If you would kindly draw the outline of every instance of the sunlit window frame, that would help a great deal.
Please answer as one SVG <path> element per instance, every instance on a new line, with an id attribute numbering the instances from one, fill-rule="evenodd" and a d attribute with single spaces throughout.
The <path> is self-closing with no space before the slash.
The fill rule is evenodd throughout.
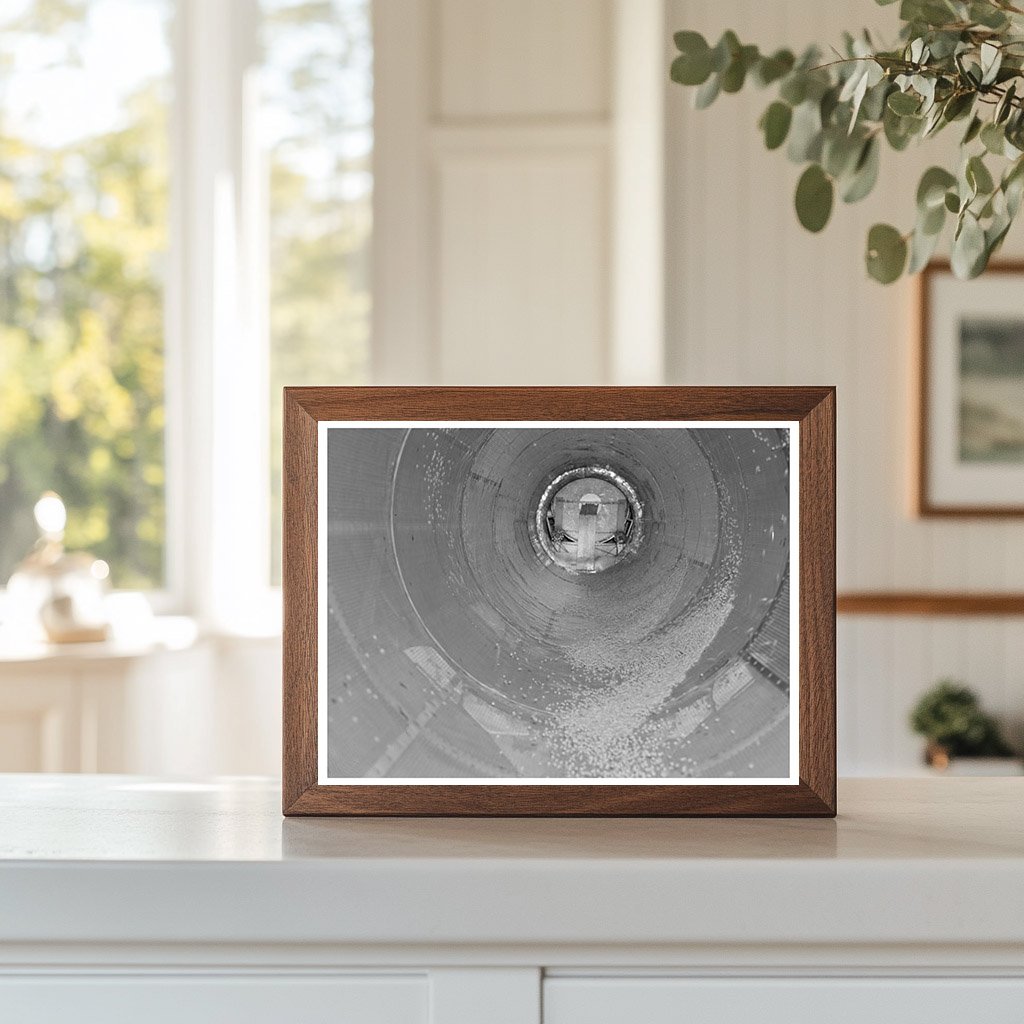
<path id="1" fill-rule="evenodd" d="M 155 611 L 191 614 L 209 631 L 258 635 L 272 634 L 280 629 L 280 591 L 269 584 L 269 457 L 265 158 L 260 151 L 257 126 L 260 10 L 256 0 L 177 0 L 174 29 L 174 98 L 172 103 L 170 256 L 165 302 L 167 437 L 167 484 L 166 591 L 151 596 Z"/>
<path id="2" fill-rule="evenodd" d="M 258 0 L 173 0 L 169 224 L 164 296 L 166 517 L 164 587 L 144 592 L 155 613 L 191 616 L 206 633 L 271 637 L 281 630 L 281 592 L 270 581 L 270 411 L 269 398 L 268 164 L 258 133 L 261 10 Z M 425 0 L 403 0 L 402 4 L 374 4 L 374 227 L 371 379 L 426 384 L 437 382 L 427 324 L 432 267 L 413 240 L 424 237 L 430 209 L 422 175 L 428 100 L 418 85 L 427 74 L 423 44 L 431 21 Z M 378 176 L 382 164 L 390 169 L 382 188 Z M 397 302 L 378 301 L 381 294 L 393 295 Z M 4 612 L 0 586 L 0 621 Z"/>
<path id="3" fill-rule="evenodd" d="M 271 587 L 269 565 L 269 467 L 267 219 L 266 161 L 258 139 L 260 10 L 258 0 L 173 0 L 168 249 L 164 299 L 166 517 L 164 586 L 144 592 L 155 613 L 192 615 L 206 631 L 267 636 L 280 631 L 280 588 Z M 0 620 L 5 594 L 0 584 Z"/>

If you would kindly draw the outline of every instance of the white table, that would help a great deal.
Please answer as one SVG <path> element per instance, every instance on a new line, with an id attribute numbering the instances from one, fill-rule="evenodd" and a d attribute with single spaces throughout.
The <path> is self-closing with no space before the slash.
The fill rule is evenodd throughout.
<path id="1" fill-rule="evenodd" d="M 841 784 L 839 820 L 283 820 L 276 784 L 245 779 L 184 783 L 135 776 L 0 776 L 0 1019 L 27 1024 L 62 1021 L 237 1022 L 500 1024 L 663 1024 L 694 1021 L 823 1022 L 1021 1024 L 1024 1014 L 1024 781 L 1013 779 L 850 780 Z"/>

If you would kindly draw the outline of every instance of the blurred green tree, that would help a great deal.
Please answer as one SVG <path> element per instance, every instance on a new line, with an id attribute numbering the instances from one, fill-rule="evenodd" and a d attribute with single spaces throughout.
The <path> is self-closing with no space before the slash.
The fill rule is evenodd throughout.
<path id="1" fill-rule="evenodd" d="M 0 586 L 35 539 L 30 508 L 43 490 L 56 489 L 69 507 L 68 544 L 107 559 L 116 587 L 153 588 L 163 583 L 165 546 L 163 266 L 167 250 L 170 88 L 169 65 L 151 70 L 122 90 L 108 123 L 35 130 L 26 112 L 26 91 L 34 93 L 44 116 L 68 99 L 67 91 L 100 85 L 106 74 L 89 45 L 104 7 L 120 19 L 134 8 L 124 0 L 15 0 L 16 12 L 0 16 Z M 263 0 L 263 123 L 269 169 L 269 300 L 272 562 L 275 579 L 280 553 L 280 390 L 286 384 L 364 382 L 368 373 L 372 174 L 372 47 L 369 0 Z M 148 0 L 169 36 L 173 0 Z M 39 73 L 59 76 L 42 89 Z M 64 69 L 79 77 L 59 78 Z"/>
<path id="2" fill-rule="evenodd" d="M 36 537 L 30 510 L 43 490 L 56 489 L 68 506 L 67 546 L 89 550 L 108 561 L 115 586 L 153 588 L 163 582 L 164 514 L 164 393 L 161 258 L 166 248 L 167 202 L 167 81 L 158 75 L 140 82 L 125 99 L 116 124 L 106 130 L 47 141 L 44 130 L 26 132 L 24 92 L 39 84 L 38 72 L 81 68 L 81 43 L 87 32 L 91 4 L 34 0 L 0 23 L 0 584 Z M 37 100 L 61 104 L 60 94 Z"/>

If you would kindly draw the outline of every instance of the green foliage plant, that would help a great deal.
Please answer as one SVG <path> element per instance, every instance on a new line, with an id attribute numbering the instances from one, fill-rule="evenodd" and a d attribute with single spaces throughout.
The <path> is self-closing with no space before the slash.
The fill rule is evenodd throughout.
<path id="1" fill-rule="evenodd" d="M 912 729 L 951 757 L 990 756 L 1009 756 L 1014 753 L 1004 739 L 995 720 L 981 709 L 977 697 L 971 689 L 951 680 L 942 680 L 923 695 L 911 713 L 910 722 Z"/>
<path id="2" fill-rule="evenodd" d="M 671 79 L 694 89 L 697 108 L 707 108 L 722 93 L 735 93 L 749 83 L 775 92 L 758 123 L 768 150 L 785 148 L 789 160 L 805 166 L 794 195 L 798 220 L 809 232 L 821 231 L 829 221 L 836 197 L 849 204 L 867 197 L 878 180 L 882 145 L 901 152 L 915 140 L 928 139 L 956 123 L 962 132 L 958 167 L 929 167 L 918 184 L 913 226 L 907 232 L 887 224 L 875 224 L 868 233 L 865 260 L 868 275 L 884 285 L 922 269 L 933 256 L 947 223 L 952 223 L 951 264 L 958 278 L 978 277 L 1002 244 L 1024 197 L 1024 9 L 1010 0 L 899 0 L 900 42 L 891 48 L 877 46 L 866 30 L 859 38 L 845 32 L 841 46 L 827 55 L 814 45 L 798 56 L 786 48 L 767 55 L 727 30 L 713 47 L 696 31 L 680 31 L 674 37 L 679 53 L 671 65 Z M 875 0 L 882 7 L 898 0 Z"/>

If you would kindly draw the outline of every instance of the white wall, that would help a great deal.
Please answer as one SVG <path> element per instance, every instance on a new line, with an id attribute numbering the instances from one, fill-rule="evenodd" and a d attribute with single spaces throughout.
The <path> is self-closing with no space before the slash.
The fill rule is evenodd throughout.
<path id="1" fill-rule="evenodd" d="M 663 6 L 658 0 L 380 0 L 375 6 L 376 78 L 374 375 L 377 382 L 466 384 L 598 384 L 621 380 L 656 382 L 661 374 L 662 307 L 660 290 L 634 287 L 638 268 L 649 267 L 648 281 L 661 278 L 661 192 L 630 187 L 635 168 L 648 178 L 661 172 Z M 627 327 L 634 347 L 628 367 L 618 356 Z M 628 264 L 614 259 L 624 237 L 630 240 Z M 636 60 L 619 59 L 618 46 L 625 38 Z"/>
<path id="2" fill-rule="evenodd" d="M 392 382 L 442 381 L 448 384 L 601 382 L 605 377 L 608 330 L 609 201 L 610 23 L 608 0 L 404 0 L 382 0 L 375 13 L 377 54 L 375 249 L 375 367 L 377 379 Z M 388 71 L 395 60 L 418 68 L 414 107 Z M 421 296 L 418 319 L 412 324 L 393 303 L 411 287 Z M 396 162 L 415 178 L 415 203 L 395 193 L 408 187 L 393 181 Z M 419 243 L 419 258 L 405 259 L 408 245 Z M 410 219 L 419 226 L 416 239 L 409 232 Z"/>
<path id="3" fill-rule="evenodd" d="M 841 206 L 821 236 L 807 235 L 796 222 L 790 199 L 800 169 L 762 148 L 755 122 L 769 98 L 759 91 L 721 97 L 709 111 L 692 111 L 688 91 L 667 83 L 670 30 L 690 26 L 715 37 L 726 27 L 767 46 L 837 39 L 841 28 L 893 24 L 893 8 L 879 9 L 869 0 L 717 0 L 665 0 L 665 25 L 647 29 L 662 0 L 378 0 L 379 78 L 393 83 L 377 94 L 376 371 L 380 383 L 604 383 L 627 378 L 631 354 L 648 375 L 662 355 L 652 351 L 651 331 L 659 331 L 664 268 L 665 376 L 673 384 L 836 384 L 839 389 L 839 576 L 841 590 L 1024 590 L 1024 522 L 921 522 L 909 515 L 912 287 L 907 281 L 886 289 L 867 281 L 862 267 L 863 236 L 876 219 L 908 224 L 917 177 L 945 144 L 942 139 L 903 155 L 885 153 L 879 192 L 855 207 Z M 904 722 L 919 693 L 943 674 L 965 679 L 1020 729 L 1024 711 L 1024 619 L 840 618 L 839 629 L 840 770 L 845 774 L 897 774 L 915 769 L 920 746 Z M 252 696 L 242 720 L 219 714 L 226 733 L 211 771 L 269 771 L 278 763 L 278 654 L 239 642 L 220 649 L 219 685 Z M 651 199 L 628 210 L 633 217 L 664 211 L 665 262 L 650 259 L 658 230 L 623 231 L 629 194 Z M 642 113 L 665 104 L 665 168 L 651 161 Z M 664 90 L 643 107 L 645 75 L 658 64 Z M 617 316 L 639 280 L 650 282 L 630 317 Z M 623 47 L 624 27 L 636 35 L 634 52 Z M 1024 254 L 1019 231 L 1006 251 Z"/>
<path id="4" fill-rule="evenodd" d="M 1024 590 L 1024 522 L 918 521 L 909 513 L 913 285 L 906 281 L 885 289 L 866 278 L 862 258 L 867 227 L 882 219 L 910 228 L 917 180 L 925 166 L 943 159 L 951 141 L 941 137 L 905 154 L 884 153 L 879 191 L 855 207 L 839 205 L 822 235 L 810 236 L 796 223 L 791 197 L 800 168 L 764 149 L 755 123 L 771 96 L 755 89 L 719 99 L 708 111 L 692 110 L 692 90 L 667 86 L 667 364 L 671 384 L 836 384 L 839 410 L 839 490 L 838 553 L 840 590 Z M 847 774 L 896 774 L 914 767 L 920 746 L 905 727 L 908 710 L 921 691 L 944 674 L 966 679 L 994 710 L 1011 717 L 1017 729 L 1024 714 L 1024 619 L 839 618 L 840 770 Z M 895 38 L 896 8 L 879 9 L 869 0 L 777 0 L 770 4 L 749 0 L 668 0 L 668 29 L 693 28 L 716 40 L 725 27 L 766 48 L 838 41 L 842 28 L 886 26 L 876 38 Z M 1019 230 L 1008 239 L 1006 254 L 1021 255 L 1024 240 Z"/>

